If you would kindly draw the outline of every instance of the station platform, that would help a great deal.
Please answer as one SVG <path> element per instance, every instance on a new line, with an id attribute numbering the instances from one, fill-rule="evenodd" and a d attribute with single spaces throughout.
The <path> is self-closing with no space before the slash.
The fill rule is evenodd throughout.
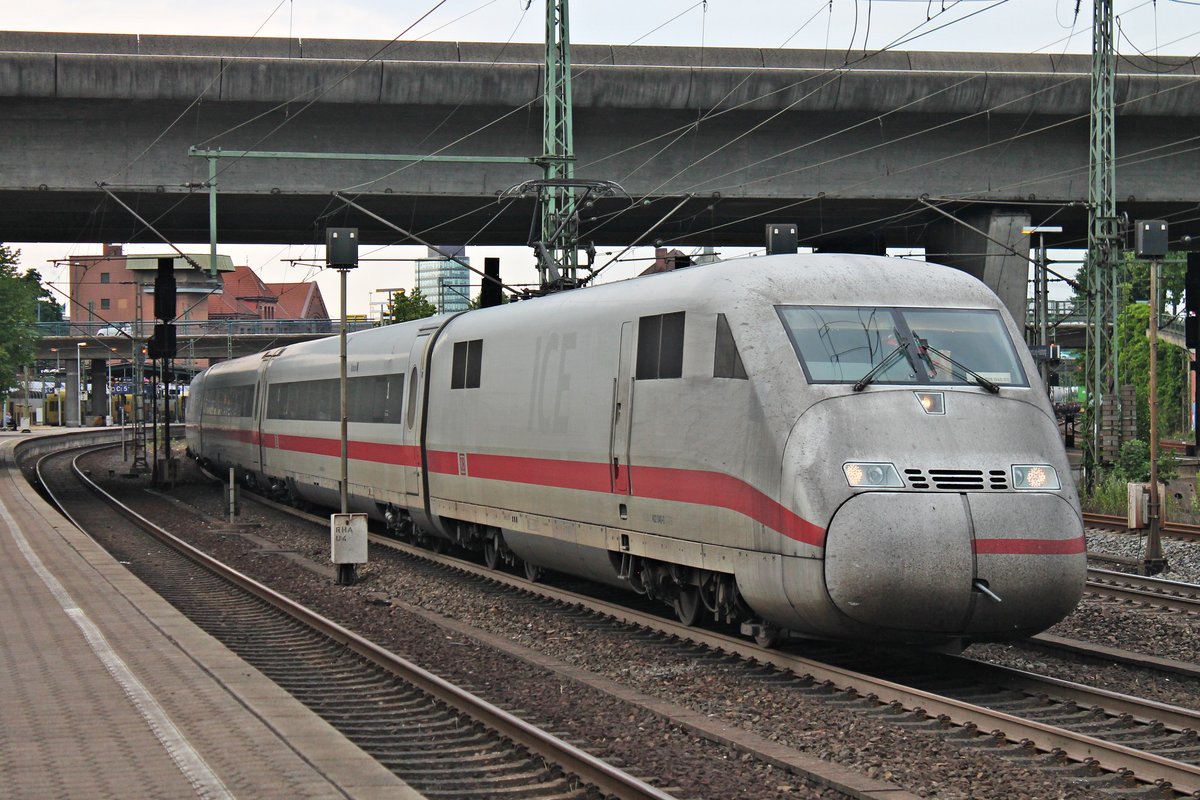
<path id="1" fill-rule="evenodd" d="M 0 794 L 12 798 L 392 798 L 415 800 L 420 795 L 255 669 L 181 615 L 51 507 L 25 481 L 15 463 L 15 448 L 37 434 L 0 435 L 0 717 Z"/>

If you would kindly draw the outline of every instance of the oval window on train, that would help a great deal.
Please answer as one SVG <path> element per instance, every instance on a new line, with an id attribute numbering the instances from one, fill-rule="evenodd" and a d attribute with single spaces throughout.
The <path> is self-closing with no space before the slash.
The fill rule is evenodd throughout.
<path id="1" fill-rule="evenodd" d="M 416 409 L 418 398 L 418 371 L 415 366 L 411 372 L 409 383 L 409 402 L 407 412 L 407 425 L 410 430 L 414 427 Z"/>

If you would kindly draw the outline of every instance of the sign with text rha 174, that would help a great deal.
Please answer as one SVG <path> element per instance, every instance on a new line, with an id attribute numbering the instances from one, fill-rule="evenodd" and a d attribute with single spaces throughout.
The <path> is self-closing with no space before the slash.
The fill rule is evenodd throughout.
<path id="1" fill-rule="evenodd" d="M 367 515 L 363 513 L 352 513 L 344 514 L 336 513 L 330 515 L 331 527 L 331 561 L 336 564 L 363 564 L 367 562 L 368 544 L 367 529 Z"/>

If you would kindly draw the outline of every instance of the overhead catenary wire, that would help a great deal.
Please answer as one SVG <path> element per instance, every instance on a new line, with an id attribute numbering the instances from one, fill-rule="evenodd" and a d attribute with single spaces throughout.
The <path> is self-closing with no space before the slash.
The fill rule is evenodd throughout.
<path id="1" fill-rule="evenodd" d="M 419 243 L 440 254 L 444 259 L 452 261 L 481 276 L 486 280 L 495 282 L 502 288 L 510 292 L 514 295 L 520 295 L 517 291 L 496 278 L 485 273 L 473 267 L 465 261 L 452 254 L 446 252 L 439 247 L 431 244 L 419 236 L 401 227 L 339 193 L 333 194 L 342 202 L 401 234 L 414 239 Z"/>
<path id="2" fill-rule="evenodd" d="M 526 102 L 479 126 L 426 155 L 430 157 L 439 155 L 452 148 L 480 134 L 515 115 L 529 110 L 542 101 L 540 97 L 534 97 Z M 417 160 L 402 165 L 374 178 L 344 187 L 339 191 L 347 192 L 354 191 L 387 179 L 425 162 Z M 690 11 L 702 5 L 706 0 L 698 0 L 693 5 L 656 27 L 621 48 L 631 47 L 666 25 L 677 20 Z M 572 69 L 572 76 L 575 81 L 600 65 L 587 65 L 578 71 Z"/>
<path id="3" fill-rule="evenodd" d="M 826 88 L 841 77 L 841 72 L 844 67 L 826 71 L 821 77 L 829 78 L 824 83 L 786 105 L 718 147 L 688 164 L 648 193 L 653 193 L 684 173 L 716 155 L 735 143 L 768 124 L 795 107 L 816 93 Z M 895 47 L 897 43 L 914 40 L 906 33 L 878 51 L 854 61 L 854 66 Z M 997 0 L 986 9 L 983 9 L 968 16 L 1003 5 L 1010 0 Z M 953 21 L 958 23 L 962 19 Z M 846 66 L 851 66 L 848 61 Z M 938 30 L 945 26 L 939 26 Z"/>
<path id="4" fill-rule="evenodd" d="M 918 25 L 911 30 L 910 29 L 909 34 L 906 34 L 906 37 L 902 37 L 902 40 L 906 41 L 910 41 L 914 38 L 916 38 L 911 35 L 916 31 L 922 26 Z M 1004 2 L 1007 2 L 1007 0 L 1000 0 L 1000 2 L 993 3 L 988 7 L 991 8 L 1000 5 Z M 937 13 L 939 14 L 932 16 L 937 16 L 945 12 L 946 8 L 941 11 Z M 869 57 L 875 53 L 871 54 L 868 54 L 863 57 L 864 59 Z M 955 22 L 962 21 L 960 20 L 954 20 L 950 23 L 946 23 L 948 24 L 952 24 Z M 982 13 L 979 11 L 975 12 L 973 12 L 973 14 L 967 16 L 972 16 L 976 13 Z M 314 100 L 317 98 L 313 98 L 315 99 L 309 101 L 309 104 L 316 101 Z M 894 42 L 892 45 L 888 45 L 888 47 L 894 46 Z M 938 27 L 940 28 L 945 27 L 945 25 L 941 26 Z M 882 48 L 881 50 L 876 52 L 882 52 L 883 50 Z M 930 20 L 928 19 L 925 21 L 927 22 Z M 986 10 L 988 9 L 984 9 L 982 10 Z M 934 17 L 930 17 L 930 19 L 932 18 Z M 919 35 L 923 35 L 925 34 L 921 34 Z M 923 22 L 922 25 L 924 24 Z M 860 61 L 862 60 L 861 58 Z"/>
<path id="5" fill-rule="evenodd" d="M 108 177 L 106 182 L 111 182 L 120 174 L 130 169 L 148 153 L 156 145 L 191 111 L 199 105 L 204 97 L 222 78 L 232 62 L 223 64 L 217 73 L 200 91 L 195 97 L 154 139 L 135 156 L 121 168 L 115 171 Z M 287 0 L 280 1 L 249 38 L 254 39 L 275 15 Z"/>
<path id="6" fill-rule="evenodd" d="M 903 173 L 924 168 L 985 149 L 1082 121 L 1088 117 L 1082 114 L 1064 120 L 1060 120 L 1037 129 L 1022 132 L 1013 137 L 1008 137 L 889 172 L 885 177 L 890 178 Z M 969 190 L 961 193 L 964 198 L 981 194 L 1032 185 L 1066 175 L 1086 170 L 1088 165 L 1084 164 L 1029 178 L 1003 186 Z M 1177 90 L 1200 82 L 1200 77 L 1168 87 L 1163 87 L 1136 97 L 1126 99 L 1119 106 L 1138 102 L 1163 93 Z M 876 175 L 853 184 L 824 191 L 809 200 L 820 198 L 835 198 L 838 193 L 860 188 L 880 180 L 881 176 Z M 846 228 L 825 232 L 821 238 L 859 228 L 876 226 L 883 220 L 873 219 Z M 1152 152 L 1192 141 L 1200 137 L 1192 136 L 1175 142 L 1153 147 L 1143 152 Z M 764 212 L 729 222 L 717 227 L 727 227 L 749 219 L 765 216 L 773 212 Z M 1129 166 L 1129 158 L 1140 154 L 1125 154 L 1117 160 L 1118 166 Z M 793 202 L 774 211 L 786 210 L 797 204 Z M 821 166 L 828 162 L 807 166 L 798 169 Z M 704 233 L 714 229 L 707 229 L 699 233 Z"/>
<path id="7" fill-rule="evenodd" d="M 840 79 L 842 73 L 860 66 L 866 61 L 892 49 L 902 43 L 913 41 L 923 36 L 1005 4 L 1010 0 L 996 0 L 988 6 L 928 31 L 916 32 L 933 18 L 928 18 L 880 49 L 864 54 L 853 62 L 834 68 L 827 69 L 816 75 L 808 77 L 738 104 L 730 108 L 711 113 L 704 118 L 709 118 L 733 111 L 776 93 L 789 90 L 815 80 L 826 79 L 821 85 L 787 104 L 763 120 L 678 170 L 674 174 L 651 189 L 641 194 L 641 200 L 652 195 L 689 170 L 709 159 L 780 116 L 808 98 Z M 934 17 L 946 12 L 944 9 Z M 616 214 L 610 221 L 621 214 Z"/>

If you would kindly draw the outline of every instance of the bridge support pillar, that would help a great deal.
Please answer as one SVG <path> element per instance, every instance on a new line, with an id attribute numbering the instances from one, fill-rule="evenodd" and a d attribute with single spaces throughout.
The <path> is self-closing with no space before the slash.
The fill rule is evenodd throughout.
<path id="1" fill-rule="evenodd" d="M 63 406 L 60 410 L 64 422 L 67 427 L 80 427 L 80 372 L 74 359 L 68 359 L 63 362 L 65 369 L 65 392 Z"/>
<path id="2" fill-rule="evenodd" d="M 1031 224 L 1029 212 L 995 209 L 988 209 L 958 216 L 966 225 L 948 220 L 931 225 L 925 248 L 927 260 L 955 267 L 980 279 L 999 296 L 1019 326 L 1023 326 L 1027 317 L 1029 235 L 1021 233 L 1023 228 Z"/>
<path id="3" fill-rule="evenodd" d="M 89 418 L 94 419 L 98 417 L 102 419 L 109 414 L 108 406 L 107 359 L 90 359 L 90 374 L 89 379 L 92 389 L 86 410 Z"/>

